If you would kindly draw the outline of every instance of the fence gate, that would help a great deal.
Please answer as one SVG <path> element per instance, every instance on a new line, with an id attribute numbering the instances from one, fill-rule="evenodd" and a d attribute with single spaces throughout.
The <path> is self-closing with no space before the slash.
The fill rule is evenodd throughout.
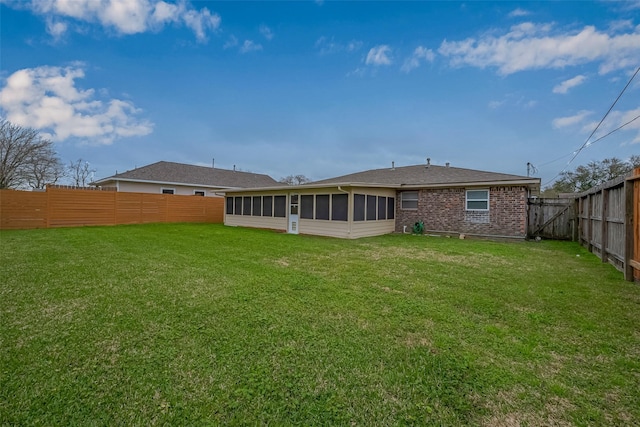
<path id="1" fill-rule="evenodd" d="M 575 240 L 577 231 L 575 222 L 574 199 L 546 198 L 529 198 L 528 204 L 527 236 L 530 238 L 541 237 L 550 239 L 567 240 Z"/>

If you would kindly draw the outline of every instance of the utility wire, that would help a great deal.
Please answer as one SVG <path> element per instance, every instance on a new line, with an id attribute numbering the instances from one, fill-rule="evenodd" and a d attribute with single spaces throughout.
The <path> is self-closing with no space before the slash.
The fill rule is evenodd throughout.
<path id="1" fill-rule="evenodd" d="M 587 144 L 587 147 L 592 145 L 601 140 L 609 136 L 619 130 L 634 122 L 636 120 L 640 119 L 640 114 L 629 121 L 623 124 L 617 128 L 591 142 Z M 539 165 L 541 167 L 555 162 L 571 155 L 576 154 L 576 150 L 572 152 L 564 155 L 560 157 L 550 161 L 543 163 Z"/>
<path id="2" fill-rule="evenodd" d="M 556 178 L 562 174 L 579 154 L 582 150 L 593 143 L 589 143 L 589 141 L 610 113 L 619 100 L 630 85 L 633 80 L 640 71 L 640 67 L 638 67 L 635 72 L 629 80 L 616 99 L 610 107 L 607 112 L 603 117 L 595 128 L 579 149 L 575 151 L 572 158 L 568 162 L 562 171 L 561 171 L 552 178 L 546 184 L 553 182 Z M 603 137 L 598 139 L 599 140 L 605 137 Z M 634 121 L 635 119 L 631 120 Z"/>

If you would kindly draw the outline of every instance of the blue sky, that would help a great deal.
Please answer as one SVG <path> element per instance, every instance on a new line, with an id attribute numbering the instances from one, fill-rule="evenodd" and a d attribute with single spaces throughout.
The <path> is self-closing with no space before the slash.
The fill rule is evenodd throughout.
<path id="1" fill-rule="evenodd" d="M 54 141 L 64 163 L 82 158 L 96 170 L 96 179 L 162 160 L 209 166 L 215 157 L 215 166 L 268 174 L 277 179 L 294 173 L 321 179 L 373 168 L 420 164 L 429 156 L 431 163 L 525 175 L 528 161 L 536 167 L 544 186 L 564 169 L 614 156 L 623 159 L 640 152 L 640 115 L 640 75 L 634 79 L 591 141 L 631 121 L 619 131 L 582 149 L 572 163 L 567 164 L 599 122 L 640 65 L 640 2 L 239 2 L 136 0 L 0 0 L 1 37 L 0 114 L 14 123 L 35 128 Z"/>

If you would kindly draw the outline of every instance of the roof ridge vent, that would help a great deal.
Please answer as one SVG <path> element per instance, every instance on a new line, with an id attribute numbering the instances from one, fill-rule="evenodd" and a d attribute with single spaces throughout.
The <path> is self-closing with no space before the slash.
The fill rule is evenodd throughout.
<path id="1" fill-rule="evenodd" d="M 428 168 L 431 166 L 431 159 L 429 158 L 426 159 L 427 162 L 425 167 Z"/>
<path id="2" fill-rule="evenodd" d="M 395 163 L 396 162 L 392 161 L 392 165 L 391 170 L 395 170 Z"/>

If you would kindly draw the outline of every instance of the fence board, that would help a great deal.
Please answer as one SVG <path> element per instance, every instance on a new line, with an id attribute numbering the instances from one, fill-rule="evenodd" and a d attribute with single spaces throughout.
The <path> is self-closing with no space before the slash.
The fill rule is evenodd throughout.
<path id="1" fill-rule="evenodd" d="M 552 239 L 572 239 L 574 226 L 574 201 L 571 199 L 555 199 L 533 198 L 528 200 L 528 216 L 527 233 L 529 237 L 542 237 Z"/>
<path id="2" fill-rule="evenodd" d="M 640 167 L 626 177 L 622 177 L 608 182 L 586 192 L 577 195 L 576 199 L 578 207 L 577 217 L 578 223 L 578 241 L 605 262 L 613 264 L 618 270 L 623 271 L 627 280 L 640 279 L 640 271 L 633 268 L 633 264 L 640 258 L 640 228 L 639 222 L 640 198 Z"/>
<path id="3" fill-rule="evenodd" d="M 0 190 L 0 229 L 19 229 L 97 225 L 107 225 L 164 222 L 198 222 L 223 223 L 224 197 L 211 197 L 101 191 L 86 189 L 51 187 L 44 192 L 7 190 Z"/>

